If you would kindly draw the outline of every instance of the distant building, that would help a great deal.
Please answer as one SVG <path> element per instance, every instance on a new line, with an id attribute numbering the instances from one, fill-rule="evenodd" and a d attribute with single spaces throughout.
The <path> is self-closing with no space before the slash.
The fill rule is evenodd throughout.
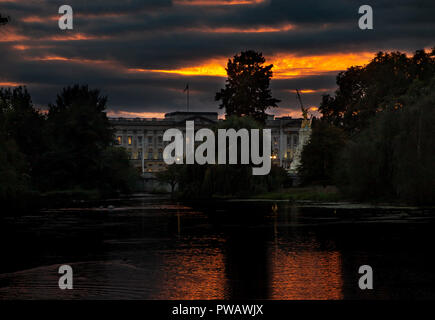
<path id="1" fill-rule="evenodd" d="M 217 112 L 172 112 L 166 114 L 164 119 L 152 118 L 109 118 L 115 129 L 115 134 L 118 145 L 124 147 L 127 151 L 133 164 L 143 172 L 156 172 L 164 169 L 166 165 L 163 160 L 163 150 L 167 142 L 163 142 L 163 135 L 166 130 L 170 128 L 177 128 L 184 132 L 185 131 L 186 121 L 194 121 L 195 131 L 205 127 L 211 127 L 219 121 Z M 270 115 L 266 121 L 266 127 L 272 130 L 271 152 L 272 156 L 272 163 L 283 167 L 289 170 L 299 139 L 298 135 L 301 125 L 302 119 L 294 119 L 290 117 L 275 117 Z"/>

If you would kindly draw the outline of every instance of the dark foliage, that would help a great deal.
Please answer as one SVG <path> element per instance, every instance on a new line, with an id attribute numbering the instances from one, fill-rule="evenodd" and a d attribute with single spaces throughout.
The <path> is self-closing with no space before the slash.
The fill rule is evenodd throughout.
<path id="1" fill-rule="evenodd" d="M 334 174 L 337 165 L 337 156 L 345 144 L 346 140 L 346 136 L 343 130 L 327 123 L 326 121 L 318 120 L 313 122 L 311 138 L 308 144 L 303 149 L 301 157 L 301 165 L 298 170 L 304 184 L 319 184 L 326 185 L 333 184 Z"/>
<path id="2" fill-rule="evenodd" d="M 409 88 L 406 94 L 390 101 L 391 106 L 401 104 L 400 108 L 391 108 L 372 119 L 367 128 L 350 140 L 342 153 L 341 166 L 338 172 L 339 184 L 343 190 L 355 198 L 366 200 L 395 199 L 418 204 L 433 204 L 435 197 L 435 149 L 433 145 L 433 139 L 435 135 L 435 77 L 427 84 L 423 81 L 418 80 Z"/>
<path id="3" fill-rule="evenodd" d="M 225 88 L 216 93 L 215 100 L 220 102 L 220 109 L 225 109 L 227 115 L 230 116 L 234 115 L 239 117 L 246 116 L 250 116 L 263 124 L 267 116 L 265 112 L 269 107 L 277 107 L 277 104 L 280 100 L 273 98 L 269 87 L 272 76 L 272 65 L 263 66 L 265 59 L 262 54 L 251 50 L 242 52 L 229 60 L 226 68 L 228 77 L 226 83 Z"/>
<path id="4" fill-rule="evenodd" d="M 323 119 L 335 126 L 342 128 L 350 134 L 356 133 L 366 127 L 370 119 L 378 113 L 385 110 L 390 106 L 389 101 L 406 93 L 408 89 L 415 80 L 426 82 L 435 74 L 435 47 L 430 53 L 420 49 L 411 57 L 407 57 L 405 53 L 397 52 L 385 53 L 380 51 L 369 64 L 363 67 L 359 66 L 352 67 L 338 74 L 337 79 L 338 88 L 335 92 L 335 96 L 325 95 L 319 108 Z"/>
<path id="5" fill-rule="evenodd" d="M 101 96 L 99 90 L 91 90 L 86 86 L 75 85 L 64 89 L 58 96 L 55 104 L 50 106 L 46 117 L 37 111 L 32 104 L 30 95 L 24 87 L 0 90 L 0 147 L 1 151 L 0 164 L 1 181 L 0 196 L 2 200 L 24 198 L 27 193 L 51 193 L 64 190 L 93 190 L 102 195 L 117 192 L 131 192 L 137 177 L 136 171 L 131 167 L 125 150 L 113 148 L 114 140 L 113 131 L 104 111 L 107 98 Z"/>

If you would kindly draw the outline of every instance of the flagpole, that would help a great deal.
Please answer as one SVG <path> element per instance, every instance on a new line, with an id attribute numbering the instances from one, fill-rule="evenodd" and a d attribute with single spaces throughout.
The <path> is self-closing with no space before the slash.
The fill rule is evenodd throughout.
<path id="1" fill-rule="evenodd" d="M 187 82 L 185 89 L 182 91 L 185 92 L 187 91 L 187 111 L 189 111 L 189 85 Z"/>

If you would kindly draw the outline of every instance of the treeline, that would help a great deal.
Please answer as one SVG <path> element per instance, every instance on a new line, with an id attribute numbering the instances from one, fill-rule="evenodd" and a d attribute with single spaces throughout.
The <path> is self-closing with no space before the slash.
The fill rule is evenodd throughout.
<path id="1" fill-rule="evenodd" d="M 30 95 L 25 87 L 0 89 L 0 199 L 3 207 L 20 208 L 35 204 L 42 196 L 65 197 L 77 195 L 88 197 L 98 197 L 114 193 L 131 191 L 136 181 L 137 173 L 130 165 L 125 149 L 114 147 L 114 133 L 105 112 L 107 98 L 100 95 L 99 90 L 92 90 L 85 86 L 74 85 L 63 89 L 58 95 L 55 103 L 48 105 L 48 113 L 42 113 L 34 107 Z"/>
<path id="2" fill-rule="evenodd" d="M 429 52 L 420 50 L 410 57 L 401 52 L 378 53 L 370 63 L 363 67 L 352 67 L 337 76 L 337 89 L 334 96 L 324 95 L 319 110 L 322 115 L 321 119 L 314 122 L 310 143 L 304 148 L 299 172 L 306 184 L 336 184 L 347 195 L 355 199 L 368 201 L 395 200 L 419 204 L 431 204 L 435 202 L 435 150 L 434 146 L 435 128 L 435 49 Z"/>

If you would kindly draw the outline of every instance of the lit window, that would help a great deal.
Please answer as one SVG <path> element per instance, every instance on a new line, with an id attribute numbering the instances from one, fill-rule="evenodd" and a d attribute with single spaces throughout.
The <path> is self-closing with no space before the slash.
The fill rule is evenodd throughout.
<path id="1" fill-rule="evenodd" d="M 130 136 L 128 136 L 128 145 L 132 145 L 132 137 Z"/>
<path id="2" fill-rule="evenodd" d="M 117 136 L 117 142 L 120 146 L 122 143 L 122 136 Z"/>

